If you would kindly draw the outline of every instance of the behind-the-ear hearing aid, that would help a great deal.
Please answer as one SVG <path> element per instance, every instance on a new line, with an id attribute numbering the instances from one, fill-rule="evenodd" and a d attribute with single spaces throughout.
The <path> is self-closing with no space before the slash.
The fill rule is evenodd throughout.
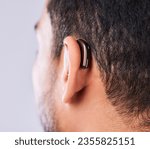
<path id="1" fill-rule="evenodd" d="M 77 41 L 79 45 L 81 53 L 81 62 L 80 67 L 84 69 L 88 68 L 90 63 L 90 56 L 91 58 L 90 51 L 91 53 L 90 48 L 90 47 L 86 41 L 82 39 L 78 39 Z"/>

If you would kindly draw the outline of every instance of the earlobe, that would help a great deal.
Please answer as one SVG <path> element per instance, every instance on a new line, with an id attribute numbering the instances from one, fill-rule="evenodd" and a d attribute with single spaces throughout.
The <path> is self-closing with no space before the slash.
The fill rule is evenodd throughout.
<path id="1" fill-rule="evenodd" d="M 64 94 L 62 98 L 62 101 L 65 103 L 71 103 L 73 96 L 75 96 L 77 92 L 79 92 L 85 86 L 87 77 L 87 69 L 82 69 L 81 68 L 81 61 L 83 54 L 82 52 L 81 54 L 81 50 L 80 48 L 84 45 L 79 45 L 79 42 L 75 39 L 73 37 L 69 36 L 70 37 L 65 38 L 64 43 L 64 70 L 63 74 L 64 82 Z M 87 68 L 87 63 L 84 63 L 86 67 Z M 85 56 L 87 57 L 86 54 Z M 82 53 L 82 57 L 81 55 Z"/>

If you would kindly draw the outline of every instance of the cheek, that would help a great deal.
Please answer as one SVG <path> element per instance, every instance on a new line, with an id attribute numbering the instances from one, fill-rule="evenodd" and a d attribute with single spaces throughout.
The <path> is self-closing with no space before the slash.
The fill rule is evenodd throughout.
<path id="1" fill-rule="evenodd" d="M 50 87 L 51 83 L 50 80 L 51 82 L 50 76 L 51 78 L 51 70 L 52 64 L 50 59 L 47 55 L 43 56 L 45 55 L 38 55 L 36 59 L 35 63 L 33 67 L 33 74 L 32 72 L 33 79 L 33 83 L 35 94 L 36 96 L 40 97 L 48 91 Z"/>

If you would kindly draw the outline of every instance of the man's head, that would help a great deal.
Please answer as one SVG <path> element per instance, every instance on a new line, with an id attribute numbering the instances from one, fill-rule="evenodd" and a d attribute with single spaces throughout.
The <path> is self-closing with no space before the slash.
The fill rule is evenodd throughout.
<path id="1" fill-rule="evenodd" d="M 150 131 L 150 45 L 150 0 L 81 0 L 51 0 L 47 2 L 42 16 L 36 28 L 39 41 L 39 49 L 33 72 L 33 77 L 36 96 L 38 102 L 41 115 L 41 120 L 46 131 Z M 81 52 L 77 39 L 84 39 L 89 45 L 91 49 L 91 61 L 88 69 L 81 69 L 80 65 L 81 59 Z"/>

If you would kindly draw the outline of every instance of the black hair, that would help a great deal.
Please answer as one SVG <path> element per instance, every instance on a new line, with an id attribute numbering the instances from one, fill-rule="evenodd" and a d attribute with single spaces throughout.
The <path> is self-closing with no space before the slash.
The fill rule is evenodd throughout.
<path id="1" fill-rule="evenodd" d="M 61 51 L 63 40 L 66 36 L 71 35 L 77 38 L 81 38 L 86 40 L 89 44 L 91 46 L 92 52 L 97 62 L 99 69 L 101 73 L 101 77 L 104 83 L 106 89 L 106 93 L 110 102 L 114 105 L 120 114 L 125 115 L 130 118 L 130 122 L 134 123 L 138 118 L 140 128 L 145 128 L 150 127 L 150 1 L 148 0 L 50 0 L 48 7 L 48 11 L 50 14 L 51 22 L 53 27 L 54 41 L 54 49 L 55 57 L 59 57 Z"/>

